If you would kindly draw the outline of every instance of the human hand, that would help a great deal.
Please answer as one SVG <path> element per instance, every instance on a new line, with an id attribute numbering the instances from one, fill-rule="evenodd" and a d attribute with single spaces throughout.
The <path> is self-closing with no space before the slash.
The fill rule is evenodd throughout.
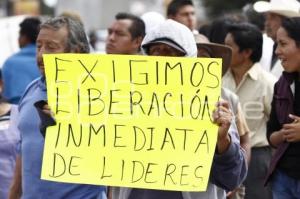
<path id="1" fill-rule="evenodd" d="M 49 107 L 47 102 L 43 100 L 37 102 L 33 105 L 36 107 L 36 111 L 37 109 L 41 121 L 40 126 L 40 131 L 43 136 L 44 138 L 45 136 L 46 130 L 48 126 L 52 126 L 56 124 L 56 123 L 53 112 L 51 111 L 50 107 Z"/>
<path id="2" fill-rule="evenodd" d="M 48 104 L 44 104 L 41 108 L 44 113 L 49 116 L 53 118 L 54 118 L 54 114 L 50 108 Z"/>
<path id="3" fill-rule="evenodd" d="M 233 116 L 232 113 L 229 108 L 229 104 L 227 101 L 221 100 L 217 103 L 216 108 L 213 112 L 213 121 L 219 126 L 218 133 L 217 145 L 218 153 L 222 153 L 226 151 L 229 146 L 230 142 L 230 136 L 228 135 L 228 131 L 230 127 Z"/>
<path id="4" fill-rule="evenodd" d="M 290 114 L 289 117 L 295 121 L 293 122 L 288 124 L 284 124 L 282 129 L 281 130 L 281 131 L 283 135 L 283 139 L 287 141 L 288 142 L 296 142 L 300 141 L 300 117 Z"/>
<path id="5" fill-rule="evenodd" d="M 218 138 L 222 139 L 223 138 L 227 136 L 229 128 L 230 127 L 233 116 L 232 113 L 229 108 L 229 104 L 228 102 L 224 100 L 219 100 L 216 105 L 216 109 L 213 112 L 213 120 L 219 127 Z"/>

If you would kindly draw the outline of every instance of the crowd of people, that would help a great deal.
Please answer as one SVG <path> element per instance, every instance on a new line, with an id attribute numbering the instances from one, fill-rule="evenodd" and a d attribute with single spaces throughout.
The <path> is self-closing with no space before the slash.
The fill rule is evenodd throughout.
<path id="1" fill-rule="evenodd" d="M 79 198 L 90 199 L 213 199 L 300 199 L 300 155 L 300 42 L 300 3 L 295 0 L 284 0 L 258 1 L 253 6 L 253 13 L 262 16 L 265 21 L 264 27 L 260 26 L 261 21 L 253 20 L 249 13 L 227 14 L 197 29 L 196 8 L 191 0 L 172 0 L 168 6 L 165 20 L 162 16 L 154 23 L 149 22 L 152 17 L 141 17 L 126 13 L 117 13 L 115 19 L 107 29 L 108 34 L 105 47 L 106 54 L 113 54 L 158 56 L 222 58 L 222 87 L 221 98 L 212 114 L 213 122 L 219 126 L 217 142 L 208 185 L 206 192 L 186 192 L 102 186 L 54 182 L 40 179 L 44 144 L 44 138 L 39 127 L 44 125 L 34 104 L 41 100 L 47 101 L 43 54 L 56 53 L 93 53 L 91 44 L 93 39 L 88 40 L 83 22 L 77 17 L 71 14 L 63 14 L 42 22 L 36 17 L 26 18 L 20 25 L 19 41 L 20 51 L 8 58 L 1 69 L 0 93 L 0 199 L 75 199 Z M 47 115 L 51 111 L 46 104 L 42 109 Z"/>

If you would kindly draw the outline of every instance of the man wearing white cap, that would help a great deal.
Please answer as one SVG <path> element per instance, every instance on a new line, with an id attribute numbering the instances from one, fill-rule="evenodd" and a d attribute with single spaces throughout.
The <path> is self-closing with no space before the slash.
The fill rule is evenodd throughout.
<path id="1" fill-rule="evenodd" d="M 216 108 L 217 111 L 222 107 L 224 114 L 220 115 L 217 121 L 214 113 L 213 119 L 220 125 L 218 133 L 219 133 L 216 150 L 213 162 L 209 183 L 205 192 L 191 192 L 169 191 L 149 189 L 143 189 L 119 187 L 112 187 L 112 199 L 226 199 L 226 192 L 234 189 L 241 184 L 247 173 L 247 169 L 244 152 L 239 143 L 239 138 L 236 125 L 231 116 L 228 102 L 223 101 L 221 99 Z M 185 26 L 173 20 L 169 19 L 150 31 L 145 37 L 142 43 L 142 49 L 145 54 L 153 56 L 165 56 L 188 57 L 197 57 L 197 47 L 192 32 Z M 225 120 L 230 123 L 225 124 Z M 222 134 L 226 136 L 221 136 Z"/>
<path id="2" fill-rule="evenodd" d="M 272 0 L 269 2 L 263 1 L 259 1 L 254 4 L 254 8 L 257 12 L 264 13 L 265 13 L 266 18 L 265 25 L 266 34 L 275 42 L 276 42 L 276 35 L 277 31 L 279 28 L 281 24 L 282 19 L 291 17 L 295 17 L 300 16 L 300 12 L 299 11 L 300 7 L 300 3 L 296 0 Z M 280 61 L 274 53 L 277 45 L 275 43 L 273 47 L 273 51 L 272 56 L 268 61 L 270 64 L 270 66 L 265 66 L 265 68 L 278 78 L 281 74 L 283 70 L 283 68 Z"/>

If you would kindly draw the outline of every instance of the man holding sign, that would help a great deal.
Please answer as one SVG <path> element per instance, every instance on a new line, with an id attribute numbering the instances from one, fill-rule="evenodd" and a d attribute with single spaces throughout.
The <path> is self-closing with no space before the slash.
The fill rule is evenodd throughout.
<path id="1" fill-rule="evenodd" d="M 232 121 L 232 115 L 227 102 L 223 101 L 219 101 L 213 114 L 213 119 L 215 123 L 219 125 L 217 143 L 215 155 L 213 161 L 210 181 L 205 192 L 189 192 L 167 191 L 147 189 L 113 188 L 112 199 L 162 199 L 166 198 L 179 199 L 208 199 L 225 198 L 226 196 L 225 191 L 233 190 L 235 188 L 242 182 L 246 175 L 247 171 L 244 153 L 239 144 L 239 140 L 235 124 Z M 197 57 L 197 50 L 193 35 L 188 28 L 172 20 L 167 20 L 155 29 L 152 30 L 145 38 L 142 45 L 144 52 L 149 55 L 162 56 L 172 56 L 181 57 L 179 56 L 193 57 Z M 222 188 L 223 190 L 216 188 L 218 187 Z"/>
<path id="2" fill-rule="evenodd" d="M 48 128 L 43 158 L 42 179 L 54 181 L 93 184 L 103 184 L 120 187 L 135 187 L 135 189 L 121 188 L 113 188 L 113 198 L 143 199 L 148 198 L 218 198 L 226 196 L 224 191 L 219 192 L 216 185 L 226 190 L 230 190 L 237 186 L 245 176 L 246 169 L 244 157 L 239 144 L 234 124 L 231 125 L 232 115 L 226 102 L 218 102 L 217 109 L 213 114 L 213 121 L 220 126 L 213 125 L 211 114 L 214 105 L 218 100 L 220 93 L 220 60 L 201 60 L 190 58 L 179 58 L 184 56 L 196 57 L 197 51 L 193 36 L 188 28 L 172 20 L 168 20 L 151 33 L 145 40 L 144 50 L 150 55 L 160 55 L 156 57 L 113 55 L 63 54 L 48 55 L 44 56 L 45 70 L 47 77 L 48 102 L 55 115 L 56 125 Z M 157 189 L 195 191 L 197 192 L 183 192 L 159 191 Z M 208 181 L 212 159 L 215 154 L 211 178 Z M 153 190 L 143 190 L 148 188 Z"/>
<path id="3" fill-rule="evenodd" d="M 44 139 L 40 132 L 39 124 L 40 120 L 38 113 L 34 107 L 34 103 L 41 100 L 47 100 L 47 92 L 46 88 L 43 58 L 43 54 L 60 53 L 89 53 L 89 45 L 82 25 L 78 22 L 66 17 L 59 17 L 48 20 L 42 25 L 37 40 L 37 62 L 42 76 L 30 84 L 21 100 L 19 105 L 20 119 L 18 127 L 20 130 L 22 138 L 20 156 L 17 161 L 14 183 L 11 190 L 10 198 L 13 199 L 19 198 L 26 199 L 40 198 L 45 199 L 74 199 L 78 198 L 93 199 L 105 199 L 105 188 L 101 186 L 52 182 L 40 179 L 44 144 Z M 20 186 L 22 177 L 22 189 Z"/>
<path id="4" fill-rule="evenodd" d="M 143 199 L 148 198 L 225 198 L 225 190 L 230 190 L 239 185 L 246 173 L 246 165 L 244 155 L 240 147 L 235 125 L 231 125 L 232 115 L 228 108 L 227 102 L 219 101 L 211 118 L 212 110 L 219 98 L 220 90 L 221 65 L 220 60 L 212 59 L 182 58 L 183 57 L 196 57 L 197 53 L 195 41 L 192 34 L 188 28 L 172 20 L 168 20 L 146 37 L 143 47 L 147 54 L 156 56 L 100 55 L 74 54 L 58 54 L 44 56 L 45 69 L 47 81 L 48 102 L 55 115 L 56 125 L 48 128 L 43 159 L 42 178 L 53 181 L 95 184 L 102 184 L 114 186 L 112 197 L 117 198 Z M 209 178 L 212 161 L 212 174 Z M 130 187 L 134 188 L 118 188 L 116 187 Z M 213 119 L 218 126 L 212 123 Z"/>

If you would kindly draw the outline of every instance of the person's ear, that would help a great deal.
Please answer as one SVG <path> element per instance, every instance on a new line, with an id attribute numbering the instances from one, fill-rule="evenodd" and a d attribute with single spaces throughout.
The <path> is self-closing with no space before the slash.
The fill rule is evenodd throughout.
<path id="1" fill-rule="evenodd" d="M 242 51 L 244 52 L 243 53 L 246 59 L 247 57 L 249 60 L 253 52 L 252 49 L 246 49 Z"/>
<path id="2" fill-rule="evenodd" d="M 20 49 L 21 48 L 25 46 L 30 43 L 29 39 L 24 35 L 20 35 L 18 39 Z"/>
<path id="3" fill-rule="evenodd" d="M 174 20 L 175 19 L 175 15 L 169 15 L 168 14 L 167 19 L 171 19 Z"/>
<path id="4" fill-rule="evenodd" d="M 143 40 L 143 38 L 142 37 L 138 37 L 136 38 L 135 38 L 133 42 L 134 42 L 134 47 L 136 48 L 140 48 L 141 44 Z"/>

